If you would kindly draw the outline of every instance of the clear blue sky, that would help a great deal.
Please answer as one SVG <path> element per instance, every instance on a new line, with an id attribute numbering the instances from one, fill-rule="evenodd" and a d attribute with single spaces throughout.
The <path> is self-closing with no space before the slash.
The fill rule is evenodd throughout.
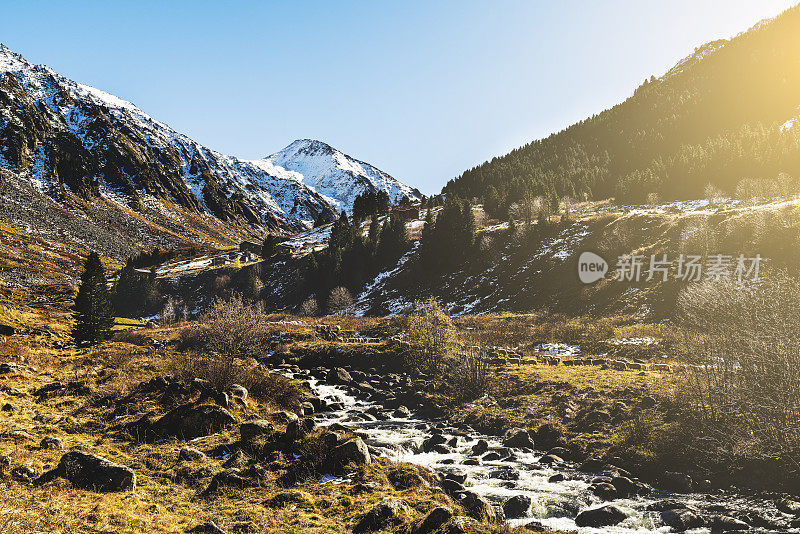
<path id="1" fill-rule="evenodd" d="M 762 18 L 776 15 L 797 0 L 613 0 L 491 1 L 313 2 L 97 1 L 43 2 L 5 1 L 0 9 L 0 40 L 35 63 L 46 63 L 64 75 L 128 99 L 151 115 L 213 149 L 247 158 L 263 157 L 299 138 L 319 138 L 351 155 L 371 163 L 426 193 L 437 192 L 446 181 L 469 167 L 566 126 L 625 99 L 646 76 L 660 75 L 702 43 L 741 32 Z"/>

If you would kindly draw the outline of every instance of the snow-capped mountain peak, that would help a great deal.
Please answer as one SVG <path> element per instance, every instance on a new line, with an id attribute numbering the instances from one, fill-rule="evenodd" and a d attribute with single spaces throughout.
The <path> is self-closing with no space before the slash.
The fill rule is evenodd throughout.
<path id="1" fill-rule="evenodd" d="M 351 213 L 354 200 L 360 194 L 382 190 L 389 194 L 390 202 L 397 203 L 404 197 L 414 200 L 421 196 L 419 191 L 411 188 L 384 172 L 367 163 L 353 158 L 322 141 L 310 139 L 300 139 L 293 142 L 284 149 L 261 160 L 276 168 L 282 169 L 329 200 L 336 208 Z"/>

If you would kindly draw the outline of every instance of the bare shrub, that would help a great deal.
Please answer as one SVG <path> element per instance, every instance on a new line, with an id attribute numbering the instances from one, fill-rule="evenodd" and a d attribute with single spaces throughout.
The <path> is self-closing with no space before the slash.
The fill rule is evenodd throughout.
<path id="1" fill-rule="evenodd" d="M 446 363 L 445 380 L 448 385 L 453 400 L 460 401 L 472 400 L 481 396 L 491 389 L 492 375 L 489 367 L 487 351 L 475 344 L 471 336 L 466 336 Z"/>
<path id="2" fill-rule="evenodd" d="M 261 304 L 245 303 L 239 295 L 226 300 L 215 299 L 202 316 L 198 324 L 191 327 L 182 329 L 179 335 L 179 348 L 186 353 L 180 357 L 176 368 L 182 375 L 207 379 L 218 388 L 223 389 L 242 380 L 237 360 L 260 356 L 269 345 L 269 331 Z"/>
<path id="3" fill-rule="evenodd" d="M 708 183 L 704 188 L 704 196 L 712 205 L 720 203 L 725 198 L 725 194 L 722 190 L 710 183 Z"/>
<path id="4" fill-rule="evenodd" d="M 329 314 L 340 315 L 351 315 L 354 302 L 352 296 L 347 288 L 339 286 L 332 289 L 328 298 L 327 306 Z"/>
<path id="5" fill-rule="evenodd" d="M 549 220 L 552 214 L 552 207 L 549 201 L 545 198 L 541 196 L 536 196 L 530 191 L 526 190 L 518 201 L 512 204 L 509 209 L 511 216 L 515 219 L 520 219 L 524 221 L 526 225 L 530 225 L 534 219 L 541 218 L 545 220 Z"/>
<path id="6" fill-rule="evenodd" d="M 215 299 L 201 317 L 200 322 L 205 328 L 205 344 L 208 351 L 224 357 L 235 358 L 243 358 L 251 356 L 259 356 L 267 348 L 269 333 L 266 324 L 266 318 L 261 303 L 246 303 L 240 296 L 236 295 L 227 300 Z"/>
<path id="7" fill-rule="evenodd" d="M 405 355 L 406 364 L 413 370 L 435 375 L 439 373 L 441 365 L 446 357 L 452 353 L 454 339 L 454 327 L 451 319 L 436 300 L 432 299 L 424 302 L 417 302 L 413 311 L 408 315 L 404 329 L 405 339 L 409 342 L 410 346 Z"/>
<path id="8" fill-rule="evenodd" d="M 775 180 L 778 194 L 784 198 L 793 197 L 797 194 L 797 180 L 792 176 L 786 173 L 780 173 Z"/>
<path id="9" fill-rule="evenodd" d="M 161 317 L 162 323 L 166 325 L 170 325 L 175 323 L 179 315 L 177 304 L 174 298 L 171 296 L 167 298 L 161 313 Z"/>
<path id="10" fill-rule="evenodd" d="M 317 300 L 314 298 L 310 298 L 305 301 L 301 304 L 300 311 L 301 315 L 309 317 L 319 316 L 320 310 Z"/>
<path id="11" fill-rule="evenodd" d="M 800 330 L 800 286 L 796 280 L 781 272 L 772 272 L 758 284 L 739 285 L 734 282 L 706 282 L 688 286 L 679 297 L 679 303 L 688 331 L 684 344 L 686 358 L 691 364 L 685 376 L 698 411 L 704 420 L 728 423 L 732 434 L 738 426 L 748 437 L 753 436 L 760 440 L 769 453 L 781 454 L 796 450 L 800 437 L 800 341 L 796 333 Z"/>
<path id="12" fill-rule="evenodd" d="M 646 199 L 646 203 L 649 205 L 657 205 L 661 203 L 661 199 L 660 195 L 656 192 L 650 192 L 649 194 L 648 192 Z"/>
<path id="13" fill-rule="evenodd" d="M 559 208 L 563 213 L 564 219 L 569 219 L 572 211 L 575 205 L 575 201 L 570 197 L 566 196 L 561 199 Z"/>
<path id="14" fill-rule="evenodd" d="M 761 181 L 750 178 L 743 178 L 737 184 L 735 190 L 735 196 L 737 199 L 751 203 L 755 203 L 763 194 L 763 189 L 761 185 Z"/>

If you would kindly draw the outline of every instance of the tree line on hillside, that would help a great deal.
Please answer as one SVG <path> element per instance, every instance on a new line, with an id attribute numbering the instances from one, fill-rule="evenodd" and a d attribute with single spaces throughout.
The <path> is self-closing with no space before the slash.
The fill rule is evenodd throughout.
<path id="1" fill-rule="evenodd" d="M 347 296 L 341 290 L 345 290 L 350 294 L 357 293 L 364 285 L 366 281 L 374 277 L 380 270 L 395 263 L 409 249 L 410 245 L 404 222 L 400 219 L 391 215 L 385 218 L 383 224 L 377 212 L 372 214 L 366 237 L 357 218 L 351 222 L 343 211 L 338 219 L 332 226 L 327 249 L 311 253 L 305 269 L 304 282 L 308 300 L 313 299 L 318 312 L 326 311 L 331 313 L 339 310 L 333 308 L 346 307 Z M 308 304 L 307 314 L 312 312 L 312 305 Z M 331 299 L 331 294 L 338 294 L 338 298 Z"/>
<path id="2" fill-rule="evenodd" d="M 180 315 L 177 302 L 196 302 L 201 297 L 213 298 L 237 294 L 252 302 L 266 298 L 261 291 L 271 280 L 259 278 L 264 273 L 251 266 L 202 272 L 187 278 L 157 279 L 154 266 L 148 270 L 136 267 L 138 256 L 130 258 L 119 272 L 110 289 L 104 269 L 96 252 L 87 258 L 75 304 L 76 318 L 75 339 L 79 341 L 97 341 L 106 338 L 116 316 L 135 317 L 160 314 L 164 320 Z M 354 294 L 358 294 L 378 273 L 395 265 L 411 246 L 404 221 L 397 216 L 373 216 L 367 225 L 352 220 L 343 212 L 332 225 L 328 247 L 297 261 L 298 275 L 295 292 L 286 302 L 304 302 L 299 311 L 307 314 L 336 313 L 352 307 Z M 424 283 L 475 262 L 474 258 L 482 256 L 481 243 L 477 236 L 473 207 L 469 201 L 450 195 L 434 218 L 434 209 L 440 197 L 425 199 L 426 212 L 419 248 L 410 270 L 411 275 Z M 551 226 L 552 208 L 548 199 L 535 197 L 514 206 L 513 211 L 527 235 L 544 235 Z M 266 261 L 283 262 L 276 260 L 278 238 L 267 236 L 262 248 Z M 518 239 L 517 223 L 511 216 L 508 231 L 497 233 L 508 237 L 508 244 Z"/>
<path id="3" fill-rule="evenodd" d="M 390 208 L 390 198 L 386 191 L 381 190 L 374 192 L 366 192 L 357 196 L 354 201 L 353 208 L 353 219 L 357 221 L 364 220 L 374 214 L 384 215 L 388 213 Z"/>
<path id="4" fill-rule="evenodd" d="M 442 192 L 464 198 L 476 198 L 486 203 L 498 218 L 505 219 L 509 208 L 526 195 L 577 199 L 617 197 L 624 201 L 641 201 L 652 193 L 667 199 L 700 198 L 709 181 L 730 195 L 741 179 L 774 179 L 780 172 L 800 176 L 800 146 L 797 128 L 780 128 L 789 119 L 797 116 L 800 97 L 800 70 L 791 67 L 800 61 L 800 7 L 794 7 L 772 21 L 726 42 L 712 43 L 662 78 L 648 78 L 627 101 L 541 140 L 537 140 L 469 170 L 447 183 Z"/>

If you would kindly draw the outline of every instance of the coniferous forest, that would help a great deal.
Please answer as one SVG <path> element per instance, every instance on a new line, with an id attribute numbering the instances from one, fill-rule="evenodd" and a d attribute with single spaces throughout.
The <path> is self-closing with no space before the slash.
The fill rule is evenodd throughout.
<path id="1" fill-rule="evenodd" d="M 755 28 L 732 39 L 707 43 L 661 78 L 649 77 L 625 102 L 541 140 L 536 141 L 470 169 L 448 183 L 443 191 L 465 198 L 477 198 L 497 207 L 495 215 L 504 220 L 508 207 L 527 194 L 576 199 L 613 197 L 626 202 L 642 202 L 653 192 L 665 200 L 700 198 L 709 182 L 724 193 L 732 195 L 742 180 L 775 179 L 779 174 L 800 175 L 800 131 L 785 124 L 799 114 L 800 69 L 786 69 L 784 65 L 800 63 L 800 7 L 787 10 L 771 24 Z"/>

